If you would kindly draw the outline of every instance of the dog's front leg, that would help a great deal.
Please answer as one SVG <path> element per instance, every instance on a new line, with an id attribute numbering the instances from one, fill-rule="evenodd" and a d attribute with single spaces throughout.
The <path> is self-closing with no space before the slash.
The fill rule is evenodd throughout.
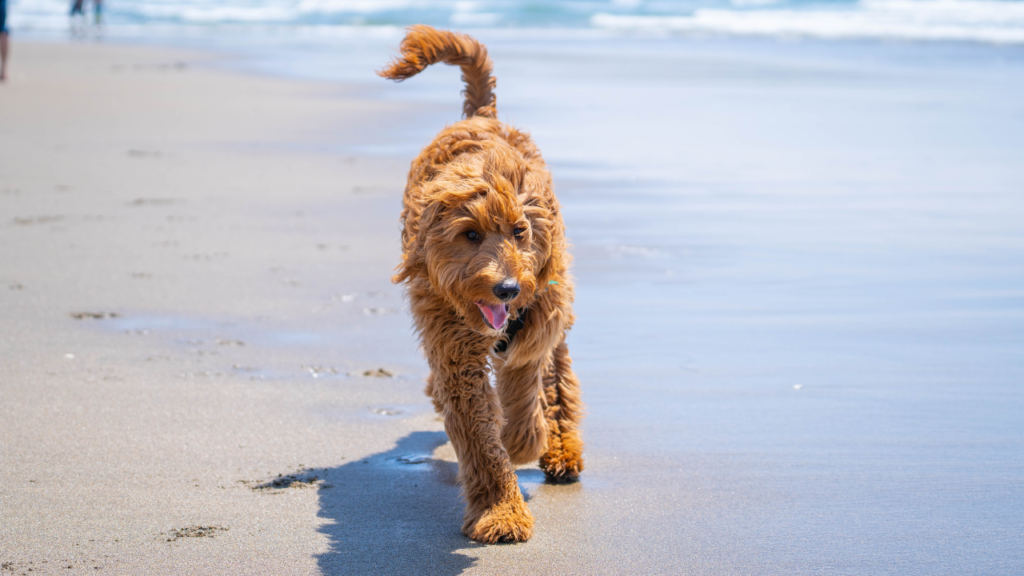
<path id="1" fill-rule="evenodd" d="M 497 390 L 500 398 L 504 419 L 504 424 L 501 430 L 502 443 L 514 464 L 525 464 L 535 461 L 546 451 L 548 434 L 544 408 L 541 375 L 543 365 L 539 362 L 529 362 L 524 365 L 511 367 L 498 362 L 496 372 Z"/>
<path id="2" fill-rule="evenodd" d="M 478 361 L 471 362 L 475 366 L 443 364 L 439 366 L 434 363 L 430 389 L 435 402 L 443 414 L 446 431 L 455 449 L 459 464 L 459 477 L 467 503 L 462 533 L 475 540 L 486 543 L 524 541 L 532 536 L 534 520 L 523 499 L 517 483 L 517 478 L 500 439 L 501 409 L 495 392 L 489 383 L 486 366 L 486 356 L 482 355 Z"/>

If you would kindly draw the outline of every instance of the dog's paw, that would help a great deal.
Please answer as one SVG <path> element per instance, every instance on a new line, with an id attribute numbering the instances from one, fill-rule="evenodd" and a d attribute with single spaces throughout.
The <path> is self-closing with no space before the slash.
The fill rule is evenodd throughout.
<path id="1" fill-rule="evenodd" d="M 540 460 L 540 467 L 544 472 L 547 481 L 551 483 L 570 483 L 578 481 L 580 474 L 584 468 L 582 454 L 573 454 L 563 451 L 556 451 L 552 450 L 542 456 Z"/>
<path id="2" fill-rule="evenodd" d="M 544 471 L 547 481 L 551 483 L 570 483 L 578 481 L 580 473 L 584 470 L 583 451 L 584 446 L 578 430 L 566 430 L 549 438 L 549 446 L 547 452 L 541 456 L 539 463 L 540 468 Z"/>
<path id="3" fill-rule="evenodd" d="M 523 501 L 517 502 L 507 502 L 498 504 L 490 508 L 475 520 L 467 518 L 463 531 L 467 537 L 479 542 L 488 544 L 501 543 L 522 542 L 528 540 L 533 534 L 534 518 Z"/>

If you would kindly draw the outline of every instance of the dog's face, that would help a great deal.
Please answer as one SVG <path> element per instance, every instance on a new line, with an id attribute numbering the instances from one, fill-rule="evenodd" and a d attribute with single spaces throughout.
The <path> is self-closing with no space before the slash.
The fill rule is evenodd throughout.
<path id="1" fill-rule="evenodd" d="M 538 290 L 546 285 L 546 266 L 551 256 L 552 200 L 546 175 L 533 172 L 515 155 L 492 152 L 480 162 L 457 166 L 453 173 L 432 182 L 431 199 L 420 219 L 418 254 L 407 254 L 407 265 L 418 261 L 434 289 L 458 310 L 468 325 L 481 333 L 492 335 L 503 330 L 507 322 L 532 301 Z"/>

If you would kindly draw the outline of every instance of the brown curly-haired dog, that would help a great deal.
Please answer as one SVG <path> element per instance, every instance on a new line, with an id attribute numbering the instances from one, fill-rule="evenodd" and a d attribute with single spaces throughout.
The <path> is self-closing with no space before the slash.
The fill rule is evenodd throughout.
<path id="1" fill-rule="evenodd" d="M 465 84 L 464 120 L 444 129 L 413 161 L 404 195 L 403 259 L 392 281 L 406 282 L 411 308 L 431 371 L 426 390 L 443 419 L 459 460 L 459 475 L 467 505 L 462 532 L 480 542 L 523 541 L 531 537 L 534 521 L 520 493 L 513 466 L 537 460 L 551 482 L 575 481 L 584 467 L 579 427 L 582 405 L 564 337 L 573 323 L 573 289 L 562 219 L 549 172 L 529 135 L 497 121 L 491 62 L 484 47 L 469 36 L 414 25 L 401 44 L 401 56 L 379 73 L 386 78 L 403 81 L 437 62 L 461 66 Z"/>

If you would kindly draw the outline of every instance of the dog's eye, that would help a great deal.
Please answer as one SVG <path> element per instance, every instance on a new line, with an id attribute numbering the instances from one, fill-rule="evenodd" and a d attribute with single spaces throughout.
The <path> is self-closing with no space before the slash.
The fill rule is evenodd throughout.
<path id="1" fill-rule="evenodd" d="M 519 228 L 514 229 L 513 233 L 516 238 L 521 238 L 524 233 L 526 232 L 526 228 L 521 227 Z"/>
<path id="2" fill-rule="evenodd" d="M 480 239 L 480 235 L 475 231 L 469 230 L 471 231 L 466 232 L 465 235 L 468 239 L 472 241 L 476 241 Z"/>

